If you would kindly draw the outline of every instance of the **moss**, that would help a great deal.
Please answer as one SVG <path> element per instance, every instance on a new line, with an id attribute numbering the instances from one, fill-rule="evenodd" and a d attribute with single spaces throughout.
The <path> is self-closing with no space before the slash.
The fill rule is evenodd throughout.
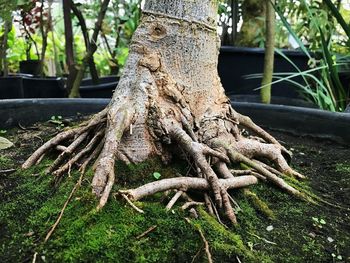
<path id="1" fill-rule="evenodd" d="M 346 162 L 344 163 L 337 163 L 335 168 L 336 172 L 348 174 L 350 174 L 350 163 Z"/>
<path id="2" fill-rule="evenodd" d="M 0 159 L 0 167 L 9 167 L 13 165 L 13 161 L 7 157 L 6 156 L 2 156 L 1 154 Z"/>
<path id="3" fill-rule="evenodd" d="M 25 171 L 19 171 L 7 178 L 15 184 L 0 192 L 0 258 L 2 262 L 28 261 L 36 251 L 48 262 L 148 262 L 191 262 L 198 251 L 202 250 L 195 262 L 205 262 L 206 258 L 203 252 L 203 243 L 198 232 L 198 227 L 202 230 L 209 244 L 215 262 L 237 262 L 237 257 L 243 262 L 285 262 L 320 262 L 321 258 L 326 262 L 332 260 L 331 253 L 344 255 L 350 239 L 347 235 L 336 231 L 337 224 L 346 224 L 346 217 L 339 221 L 333 217 L 334 211 L 330 213 L 288 195 L 268 184 L 259 184 L 250 188 L 249 195 L 244 189 L 230 192 L 242 209 L 237 215 L 239 226 L 226 228 L 206 213 L 204 209 L 199 209 L 199 219 L 192 220 L 193 224 L 188 224 L 183 218 L 189 215 L 175 207 L 171 212 L 166 212 L 158 194 L 137 204 L 144 210 L 146 214 L 138 214 L 122 200 L 111 197 L 105 208 L 97 213 L 95 209 L 97 202 L 95 196 L 91 193 L 90 184 L 93 174 L 91 170 L 88 171 L 80 188 L 76 193 L 67 208 L 61 222 L 48 243 L 41 244 L 48 230 L 55 221 L 65 201 L 79 176 L 76 172 L 65 178 L 57 189 L 52 187 L 52 177 L 44 174 L 44 170 L 51 162 L 48 158 L 41 165 Z M 137 186 L 155 180 L 152 173 L 159 172 L 162 178 L 172 177 L 177 173 L 185 173 L 187 167 L 182 163 L 171 167 L 163 165 L 157 158 L 138 165 L 125 165 L 118 162 L 116 170 L 118 181 L 113 191 L 121 188 Z M 308 234 L 317 230 L 313 225 L 312 217 L 324 218 L 328 223 L 314 239 Z M 140 239 L 135 238 L 155 224 L 156 229 Z M 307 183 L 295 183 L 295 185 L 312 193 Z M 337 240 L 332 244 L 326 241 L 329 235 Z M 265 229 L 270 225 L 274 228 L 270 232 Z M 273 210 L 276 220 L 271 220 Z M 277 244 L 266 243 L 266 239 Z"/>
<path id="4" fill-rule="evenodd" d="M 266 202 L 262 201 L 255 193 L 247 189 L 244 189 L 244 195 L 249 199 L 251 203 L 256 209 L 267 217 L 271 219 L 275 219 L 275 216 L 273 212 L 269 207 Z"/>

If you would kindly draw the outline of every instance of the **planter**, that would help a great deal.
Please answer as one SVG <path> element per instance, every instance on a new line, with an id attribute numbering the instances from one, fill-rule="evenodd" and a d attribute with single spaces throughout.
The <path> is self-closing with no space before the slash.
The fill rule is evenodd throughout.
<path id="1" fill-rule="evenodd" d="M 301 99 L 295 98 L 282 97 L 276 96 L 272 96 L 271 99 L 271 104 L 278 105 L 284 105 L 300 107 L 315 108 L 317 108 L 317 106 L 310 102 Z M 239 95 L 231 95 L 230 98 L 231 102 L 235 103 L 236 102 L 257 103 L 261 103 L 261 99 L 260 95 L 243 95 L 237 94 Z"/>
<path id="2" fill-rule="evenodd" d="M 99 79 L 99 84 L 95 85 L 92 83 L 92 79 L 85 79 L 83 80 L 79 90 L 82 98 L 111 98 L 115 89 L 118 85 L 119 77 L 115 76 L 106 76 L 108 77 L 103 77 Z"/>
<path id="3" fill-rule="evenodd" d="M 308 135 L 316 137 L 325 138 L 350 145 L 350 114 L 342 113 L 334 113 L 320 110 L 280 105 L 266 105 L 254 103 L 244 103 L 236 102 L 233 107 L 239 112 L 249 116 L 259 125 L 299 135 Z M 83 114 L 88 114 L 95 113 L 103 109 L 108 103 L 109 99 L 46 99 L 37 99 L 35 100 L 4 100 L 0 101 L 0 129 L 6 129 L 16 126 L 19 122 L 24 125 L 29 125 L 35 122 L 48 120 L 51 116 L 58 115 L 66 117 L 76 116 L 78 113 Z"/>
<path id="4" fill-rule="evenodd" d="M 0 99 L 26 98 L 61 98 L 66 97 L 66 93 L 64 87 L 64 82 L 62 78 L 37 78 L 18 76 L 12 77 L 0 78 Z"/>
<path id="5" fill-rule="evenodd" d="M 22 77 L 12 76 L 10 77 L 0 77 L 0 99 L 7 99 L 24 98 L 23 87 L 23 81 Z"/>
<path id="6" fill-rule="evenodd" d="M 61 78 L 23 78 L 23 86 L 24 98 L 61 98 L 66 97 L 66 92 L 64 86 L 64 80 Z"/>
<path id="7" fill-rule="evenodd" d="M 261 78 L 257 79 L 245 79 L 244 76 L 251 74 L 263 72 L 264 58 L 264 49 L 256 48 L 224 47 L 220 49 L 218 69 L 221 80 L 227 94 L 244 94 L 257 95 L 261 92 L 255 89 L 261 86 Z M 296 87 L 286 82 L 280 82 L 282 83 L 277 83 L 272 86 L 272 95 L 275 96 L 295 98 L 299 98 L 299 94 Z M 308 69 L 308 58 L 303 52 L 284 50 L 283 53 L 297 65 L 301 71 Z M 275 54 L 275 72 L 297 72 L 295 68 L 286 60 L 278 54 Z M 303 84 L 302 78 L 293 78 L 296 82 Z"/>
<path id="8" fill-rule="evenodd" d="M 36 76 L 40 75 L 41 73 L 41 61 L 39 60 L 26 60 L 24 61 L 20 61 L 20 73 L 30 74 Z"/>
<path id="9" fill-rule="evenodd" d="M 345 110 L 345 113 L 350 113 L 350 103 Z"/>

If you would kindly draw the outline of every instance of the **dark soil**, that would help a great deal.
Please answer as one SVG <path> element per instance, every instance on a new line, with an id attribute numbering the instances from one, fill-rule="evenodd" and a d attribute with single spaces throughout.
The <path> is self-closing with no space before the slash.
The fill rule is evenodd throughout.
<path id="1" fill-rule="evenodd" d="M 193 219 L 191 225 L 183 219 L 190 216 L 188 212 L 184 212 L 179 209 L 180 203 L 168 214 L 164 210 L 167 198 L 159 195 L 137 203 L 146 213 L 140 215 L 118 198 L 112 198 L 102 212 L 96 213 L 94 209 L 96 201 L 89 188 L 92 174 L 90 170 L 85 178 L 82 186 L 69 204 L 60 224 L 48 243 L 42 244 L 44 237 L 56 218 L 79 175 L 76 171 L 66 177 L 58 188 L 52 187 L 52 179 L 50 175 L 44 175 L 43 171 L 50 162 L 50 155 L 42 164 L 27 171 L 20 170 L 19 166 L 31 152 L 60 129 L 60 124 L 47 123 L 23 129 L 12 129 L 1 135 L 15 142 L 15 147 L 0 152 L 0 170 L 17 169 L 13 174 L 0 174 L 0 262 L 31 262 L 36 251 L 38 262 L 192 262 L 206 262 L 206 257 L 203 251 L 203 243 L 198 233 L 198 227 L 202 230 L 208 241 L 215 262 L 350 262 L 350 223 L 349 210 L 334 207 L 321 203 L 314 205 L 294 198 L 269 185 L 263 183 L 250 188 L 250 194 L 242 190 L 231 192 L 242 210 L 237 215 L 240 226 L 225 228 L 207 215 L 204 210 L 198 209 L 199 219 Z M 350 148 L 328 141 L 309 138 L 300 138 L 280 132 L 270 132 L 294 153 L 292 166 L 309 178 L 301 183 L 290 179 L 290 183 L 308 193 L 341 207 L 350 207 Z M 118 164 L 118 181 L 114 190 L 128 186 L 136 186 L 154 180 L 153 173 L 158 172 L 165 178 L 187 169 L 186 164 L 180 164 L 170 167 L 163 166 L 158 160 L 152 160 L 146 163 L 128 166 Z M 158 226 L 155 230 L 140 239 L 135 238 L 153 226 Z"/>

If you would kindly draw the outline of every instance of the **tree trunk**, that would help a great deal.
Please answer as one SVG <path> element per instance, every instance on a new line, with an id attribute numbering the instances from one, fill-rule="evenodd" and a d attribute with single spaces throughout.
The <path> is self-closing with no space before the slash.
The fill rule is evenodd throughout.
<path id="1" fill-rule="evenodd" d="M 264 68 L 263 77 L 261 87 L 262 85 L 261 94 L 261 99 L 262 103 L 270 104 L 271 98 L 271 85 L 274 69 L 274 58 L 275 36 L 275 12 L 274 8 L 275 0 L 265 0 L 266 8 L 266 30 L 265 47 Z"/>
<path id="2" fill-rule="evenodd" d="M 49 27 L 50 21 L 47 22 L 49 23 L 47 24 L 45 29 L 44 23 L 44 19 L 43 21 L 44 15 L 43 16 L 44 8 L 44 0 L 41 0 L 40 15 L 40 30 L 42 37 L 42 41 L 41 58 L 37 58 L 40 60 L 41 60 L 40 65 L 40 74 L 43 78 L 44 73 L 45 59 L 45 58 L 47 47 L 47 42 Z M 49 2 L 49 8 L 51 8 L 51 2 Z M 52 18 L 48 17 L 48 20 L 50 20 Z"/>
<path id="3" fill-rule="evenodd" d="M 74 82 L 75 79 L 78 71 L 76 67 L 74 55 L 73 38 L 72 22 L 71 18 L 72 2 L 70 1 L 63 1 L 63 15 L 64 19 L 65 37 L 65 46 L 66 58 L 66 62 L 68 69 L 68 75 L 66 85 L 66 89 L 68 94 L 71 92 Z"/>
<path id="4" fill-rule="evenodd" d="M 191 173 L 207 180 L 209 191 L 203 189 L 204 197 L 209 211 L 213 211 L 213 203 L 233 223 L 237 222 L 226 187 L 235 188 L 227 181 L 220 181 L 220 177 L 228 181 L 234 176 L 250 173 L 261 180 L 269 180 L 292 195 L 301 196 L 298 191 L 284 182 L 278 175 L 277 169 L 283 173 L 298 177 L 303 177 L 290 168 L 283 156 L 290 157 L 289 152 L 270 135 L 247 118 L 233 110 L 221 84 L 217 71 L 218 54 L 220 45 L 216 30 L 217 0 L 204 0 L 199 4 L 191 0 L 146 0 L 141 22 L 131 41 L 129 57 L 118 85 L 111 101 L 106 109 L 92 117 L 88 122 L 59 134 L 41 147 L 23 164 L 23 168 L 27 168 L 36 163 L 43 154 L 67 140 L 71 142 L 68 147 L 58 147 L 64 150 L 47 171 L 55 175 L 58 180 L 78 161 L 82 164 L 80 170 L 84 171 L 89 162 L 96 158 L 92 183 L 93 192 L 100 197 L 98 209 L 102 208 L 106 203 L 115 180 L 115 160 L 138 163 L 156 155 L 168 162 L 174 154 L 181 155 L 185 154 L 194 167 Z M 231 163 L 244 163 L 255 170 L 231 173 L 228 167 Z M 240 127 L 244 127 L 261 139 L 245 138 L 240 131 Z M 172 184 L 184 192 L 197 183 L 190 181 L 183 184 Z M 269 165 L 264 165 L 253 160 L 260 157 L 273 162 L 276 168 L 272 170 Z M 131 191 L 122 191 L 123 195 L 132 198 Z M 249 185 L 249 182 L 242 179 L 242 185 Z M 134 188 L 133 193 L 140 191 Z"/>

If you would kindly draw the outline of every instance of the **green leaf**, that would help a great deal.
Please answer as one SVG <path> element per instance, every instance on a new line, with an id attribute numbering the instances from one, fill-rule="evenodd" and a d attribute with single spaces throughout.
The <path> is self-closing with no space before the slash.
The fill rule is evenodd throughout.
<path id="1" fill-rule="evenodd" d="M 9 148 L 13 146 L 13 143 L 7 139 L 3 137 L 0 137 L 0 150 L 8 149 Z"/>
<path id="2" fill-rule="evenodd" d="M 324 225 L 326 224 L 326 221 L 324 219 L 320 219 L 320 221 L 319 222 Z"/>
<path id="3" fill-rule="evenodd" d="M 161 175 L 160 173 L 156 172 L 155 173 L 154 171 L 153 176 L 156 180 L 160 179 Z"/>
<path id="4" fill-rule="evenodd" d="M 324 1 L 335 17 L 336 19 L 343 29 L 348 37 L 350 38 L 350 27 L 346 22 L 341 14 L 337 8 L 332 2 L 331 0 L 324 0 Z"/>

